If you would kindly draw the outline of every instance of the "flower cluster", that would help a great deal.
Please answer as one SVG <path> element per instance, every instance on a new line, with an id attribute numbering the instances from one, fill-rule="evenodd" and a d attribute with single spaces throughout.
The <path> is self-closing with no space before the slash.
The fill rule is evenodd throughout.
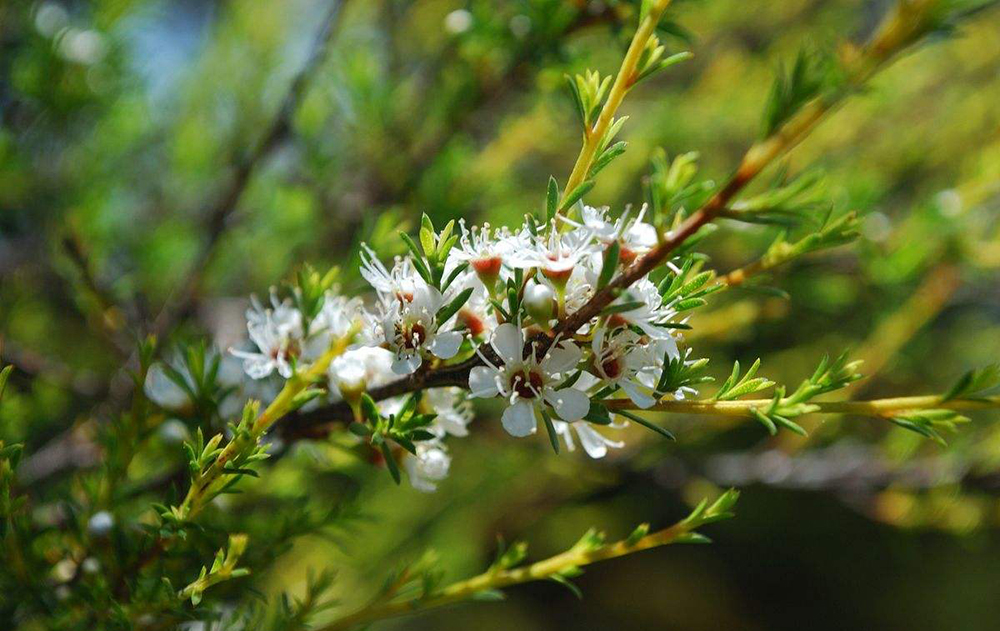
<path id="1" fill-rule="evenodd" d="M 560 331 L 558 323 L 587 303 L 613 275 L 656 246 L 660 236 L 642 215 L 612 217 L 607 209 L 579 204 L 571 217 L 560 216 L 542 225 L 529 215 L 520 230 L 460 225 L 453 235 L 454 221 L 438 234 L 425 216 L 418 243 L 402 234 L 411 252 L 385 265 L 370 247 L 362 246 L 360 273 L 374 291 L 368 300 L 344 298 L 327 288 L 308 314 L 300 307 L 302 290 L 282 302 L 274 293 L 267 308 L 255 300 L 246 315 L 251 350 L 233 350 L 251 379 L 290 378 L 297 366 L 310 363 L 336 339 L 350 337 L 346 351 L 331 361 L 327 401 L 351 404 L 357 422 L 371 426 L 359 436 L 382 432 L 402 447 L 388 456 L 399 456 L 414 488 L 431 491 L 448 472 L 451 461 L 444 440 L 449 436 L 465 436 L 472 417 L 470 397 L 503 401 L 502 426 L 511 436 L 526 437 L 546 426 L 555 447 L 560 440 L 574 450 L 574 433 L 587 454 L 598 459 L 624 443 L 607 437 L 593 425 L 619 429 L 600 402 L 620 392 L 640 408 L 648 408 L 665 395 L 681 397 L 683 393 L 662 391 L 665 364 L 684 361 L 677 348 L 677 302 L 682 296 L 669 290 L 680 270 L 669 265 L 660 283 L 644 277 L 620 293 L 610 306 L 575 331 Z M 458 365 L 469 366 L 467 388 L 433 387 L 379 401 L 370 398 L 376 417 L 364 417 L 359 400 L 382 386 Z M 390 421 L 383 429 L 375 419 L 396 419 L 406 407 L 409 420 Z"/>

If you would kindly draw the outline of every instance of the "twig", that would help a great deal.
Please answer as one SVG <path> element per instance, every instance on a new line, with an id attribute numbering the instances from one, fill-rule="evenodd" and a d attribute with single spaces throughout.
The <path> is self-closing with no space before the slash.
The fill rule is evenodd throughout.
<path id="1" fill-rule="evenodd" d="M 1000 408 L 1000 396 L 985 397 L 973 399 L 946 399 L 940 395 L 915 396 L 888 398 L 864 401 L 809 402 L 809 406 L 816 408 L 806 413 L 813 414 L 847 414 L 883 418 L 891 417 L 895 413 L 927 409 L 941 409 L 959 411 L 995 409 Z M 773 399 L 748 399 L 726 401 L 704 400 L 678 400 L 662 401 L 644 410 L 674 413 L 725 416 L 747 416 L 752 409 L 765 409 L 772 404 Z M 626 398 L 601 401 L 610 411 L 621 410 L 642 410 Z"/>
<path id="2" fill-rule="evenodd" d="M 429 595 L 422 594 L 388 602 L 378 600 L 364 608 L 324 626 L 317 627 L 317 631 L 344 631 L 376 621 L 424 611 L 468 600 L 479 594 L 493 591 L 517 584 L 555 578 L 563 583 L 581 567 L 648 549 L 676 543 L 708 541 L 694 530 L 702 525 L 731 516 L 728 511 L 738 494 L 730 490 L 715 504 L 709 507 L 703 502 L 688 518 L 662 530 L 639 537 L 634 536 L 609 544 L 589 542 L 587 535 L 570 550 L 523 567 L 509 569 L 495 565 L 482 574 L 449 585 Z"/>
<path id="3" fill-rule="evenodd" d="M 599 146 L 627 92 L 635 82 L 638 64 L 649 39 L 653 34 L 671 0 L 657 0 L 650 7 L 635 33 L 596 122 L 593 127 L 585 129 L 584 144 L 569 177 L 560 199 L 560 205 L 587 177 Z"/>

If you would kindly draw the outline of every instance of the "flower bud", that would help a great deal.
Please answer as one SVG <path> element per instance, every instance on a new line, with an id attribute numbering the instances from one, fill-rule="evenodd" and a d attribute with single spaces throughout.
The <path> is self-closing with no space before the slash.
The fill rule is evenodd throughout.
<path id="1" fill-rule="evenodd" d="M 109 534 L 114 524 L 114 518 L 108 511 L 99 511 L 92 516 L 88 522 L 88 530 L 91 535 L 97 537 L 102 537 Z"/>
<path id="2" fill-rule="evenodd" d="M 531 317 L 541 324 L 547 324 L 554 314 L 556 307 L 556 300 L 555 295 L 552 289 L 546 285 L 532 282 L 525 289 L 523 304 Z"/>

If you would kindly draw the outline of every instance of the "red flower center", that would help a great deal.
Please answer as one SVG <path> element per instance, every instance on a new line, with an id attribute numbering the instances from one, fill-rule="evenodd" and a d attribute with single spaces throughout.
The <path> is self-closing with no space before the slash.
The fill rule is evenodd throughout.
<path id="1" fill-rule="evenodd" d="M 510 381 L 510 386 L 521 398 L 532 399 L 540 394 L 543 384 L 542 376 L 538 372 L 532 371 L 521 370 L 513 374 Z"/>

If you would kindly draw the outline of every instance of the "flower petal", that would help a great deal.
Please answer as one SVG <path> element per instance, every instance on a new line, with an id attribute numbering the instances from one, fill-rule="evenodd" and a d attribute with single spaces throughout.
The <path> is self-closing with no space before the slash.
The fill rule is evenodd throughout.
<path id="1" fill-rule="evenodd" d="M 507 363 L 521 362 L 523 358 L 523 338 L 520 328 L 511 323 L 504 323 L 496 328 L 493 335 L 492 344 L 498 355 Z"/>
<path id="2" fill-rule="evenodd" d="M 587 424 L 582 422 L 573 424 L 580 439 L 581 444 L 586 452 L 590 457 L 595 459 L 602 458 L 607 455 L 608 446 L 618 448 L 623 447 L 623 443 L 609 440 L 603 435 Z"/>
<path id="3" fill-rule="evenodd" d="M 560 373 L 568 370 L 576 365 L 580 360 L 582 352 L 576 345 L 570 342 L 564 341 L 558 345 L 550 349 L 548 353 L 541 363 L 541 368 L 548 374 Z"/>
<path id="4" fill-rule="evenodd" d="M 645 409 L 651 407 L 655 402 L 654 398 L 640 389 L 639 384 L 622 378 L 619 385 L 622 389 L 635 404 L 641 408 Z"/>
<path id="5" fill-rule="evenodd" d="M 450 359 L 456 355 L 461 345 L 463 338 L 462 334 L 456 331 L 437 333 L 428 348 L 435 356 L 441 359 Z"/>
<path id="6" fill-rule="evenodd" d="M 407 375 L 416 371 L 422 363 L 422 359 L 420 353 L 414 353 L 409 355 L 397 356 L 392 363 L 391 369 L 393 373 L 400 375 Z"/>
<path id="7" fill-rule="evenodd" d="M 553 407 L 560 418 L 566 421 L 576 421 L 582 418 L 588 413 L 590 406 L 590 402 L 589 398 L 585 393 L 570 387 L 556 391 L 549 388 L 544 391 L 543 395 L 546 401 Z"/>
<path id="8" fill-rule="evenodd" d="M 504 429 L 513 436 L 518 437 L 523 437 L 533 434 L 536 430 L 536 421 L 534 413 L 534 407 L 525 400 L 521 399 L 506 409 L 503 414 L 501 419 Z"/>
<path id="9" fill-rule="evenodd" d="M 471 369 L 469 377 L 469 387 L 471 392 L 471 396 L 479 398 L 491 398 L 497 396 L 498 392 L 496 376 L 497 372 L 489 367 L 481 366 L 476 366 Z"/>

